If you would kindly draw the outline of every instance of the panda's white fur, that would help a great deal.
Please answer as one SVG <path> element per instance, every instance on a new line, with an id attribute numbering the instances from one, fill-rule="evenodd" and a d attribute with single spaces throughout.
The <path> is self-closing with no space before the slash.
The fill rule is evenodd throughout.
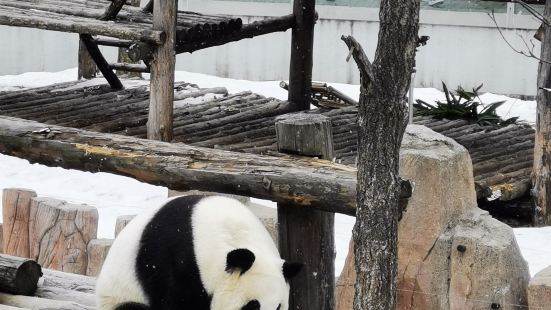
<path id="1" fill-rule="evenodd" d="M 193 246 L 202 284 L 211 298 L 211 310 L 239 310 L 250 300 L 257 299 L 263 310 L 284 310 L 288 310 L 289 286 L 282 273 L 283 261 L 280 257 L 278 251 L 269 234 L 259 220 L 239 201 L 227 197 L 211 196 L 200 199 L 192 213 Z M 108 254 L 97 282 L 96 292 L 99 310 L 113 310 L 120 304 L 127 302 L 150 304 L 140 284 L 134 267 L 142 233 L 154 216 L 166 203 L 159 207 L 145 212 L 133 219 L 118 236 Z M 241 248 L 247 249 L 255 253 L 255 260 L 251 268 L 242 274 L 238 272 L 225 272 L 227 252 Z"/>

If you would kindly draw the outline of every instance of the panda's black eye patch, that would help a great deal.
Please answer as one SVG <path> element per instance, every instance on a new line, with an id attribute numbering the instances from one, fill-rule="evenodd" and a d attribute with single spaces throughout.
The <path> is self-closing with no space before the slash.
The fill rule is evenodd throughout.
<path id="1" fill-rule="evenodd" d="M 260 310 L 260 303 L 256 300 L 250 300 L 243 308 L 242 306 L 242 310 Z"/>

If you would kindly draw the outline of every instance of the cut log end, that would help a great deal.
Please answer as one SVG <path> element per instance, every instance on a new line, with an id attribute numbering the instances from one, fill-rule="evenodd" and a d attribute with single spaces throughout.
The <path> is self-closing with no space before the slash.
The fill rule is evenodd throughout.
<path id="1" fill-rule="evenodd" d="M 29 296 L 34 294 L 37 288 L 37 284 L 39 279 L 42 275 L 41 266 L 33 260 L 29 260 L 21 264 L 17 270 L 14 281 L 16 291 L 10 293 L 21 295 L 27 295 Z"/>
<path id="2" fill-rule="evenodd" d="M 19 295 L 33 295 L 37 288 L 38 279 L 42 276 L 42 270 L 40 265 L 33 260 L 26 259 L 7 255 L 0 255 L 0 292 L 4 292 Z"/>

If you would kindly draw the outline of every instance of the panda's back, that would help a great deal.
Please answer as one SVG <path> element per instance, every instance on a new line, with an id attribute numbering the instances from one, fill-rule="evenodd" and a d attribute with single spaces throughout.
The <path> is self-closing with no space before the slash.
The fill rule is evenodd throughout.
<path id="1" fill-rule="evenodd" d="M 279 259 L 278 251 L 269 235 L 260 222 L 249 210 L 236 200 L 223 197 L 183 196 L 172 199 L 160 207 L 141 214 L 129 223 L 116 239 L 108 256 L 97 283 L 98 307 L 102 310 L 114 310 L 117 303 L 132 302 L 148 304 L 153 309 L 193 309 L 197 310 L 210 309 L 210 295 L 225 267 L 225 257 L 229 250 L 243 247 L 252 248 Z"/>

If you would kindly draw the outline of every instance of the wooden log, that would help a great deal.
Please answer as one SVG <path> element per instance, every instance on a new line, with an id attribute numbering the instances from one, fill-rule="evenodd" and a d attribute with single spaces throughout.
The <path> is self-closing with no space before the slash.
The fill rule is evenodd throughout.
<path id="1" fill-rule="evenodd" d="M 84 79 L 88 79 L 95 78 L 97 71 L 97 67 L 94 61 L 90 55 L 84 43 L 80 40 L 79 40 L 78 63 L 78 80 Z"/>
<path id="2" fill-rule="evenodd" d="M 305 263 L 303 271 L 290 281 L 291 289 L 289 305 L 289 309 L 295 310 L 302 309 L 335 309 L 335 282 L 334 259 L 335 255 L 334 240 L 334 213 L 299 208 L 290 204 L 278 204 L 279 238 L 281 256 L 287 260 Z M 330 119 L 321 115 L 310 115 L 302 113 L 298 113 L 278 117 L 276 123 L 278 150 L 281 152 L 332 159 L 334 155 L 332 140 L 332 128 Z"/>
<path id="3" fill-rule="evenodd" d="M 4 293 L 0 293 L 0 303 L 2 304 L 20 308 L 26 308 L 36 310 L 50 310 L 54 309 L 71 310 L 93 310 L 97 309 L 94 307 L 82 305 L 75 302 L 70 301 L 66 301 L 54 300 L 36 297 L 27 296 L 19 295 L 13 295 Z"/>
<path id="4" fill-rule="evenodd" d="M 151 68 L 150 102 L 147 126 L 148 130 L 147 137 L 154 140 L 171 141 L 173 137 L 173 110 L 175 62 L 175 55 L 174 50 L 175 46 L 177 7 L 177 1 L 169 1 L 155 0 L 153 14 L 153 29 L 162 32 L 166 34 L 166 40 L 163 44 L 159 45 L 153 53 L 153 58 L 150 64 Z"/>
<path id="5" fill-rule="evenodd" d="M 87 34 L 80 34 L 80 38 L 81 42 L 85 45 L 90 55 L 96 64 L 98 68 L 102 73 L 105 79 L 106 79 L 113 89 L 120 89 L 124 88 L 122 84 L 118 78 L 109 67 L 109 65 L 103 56 L 97 45 L 95 44 L 91 35 Z"/>
<path id="6" fill-rule="evenodd" d="M 91 206 L 70 204 L 64 201 L 48 198 L 33 198 L 31 206 L 31 220 L 29 230 L 31 244 L 30 253 L 31 257 L 44 267 L 73 273 L 86 274 L 87 262 L 87 245 L 91 240 L 96 238 L 97 233 L 98 215 L 97 209 Z"/>
<path id="7" fill-rule="evenodd" d="M 112 63 L 108 65 L 109 69 L 114 70 L 125 72 L 143 73 L 147 73 L 150 71 L 148 67 L 146 65 L 127 63 Z"/>
<path id="8" fill-rule="evenodd" d="M 8 188 L 3 190 L 3 206 L 2 210 L 3 222 L 3 253 L 10 255 L 27 258 L 30 258 L 29 227 L 31 204 L 31 199 L 37 195 L 34 191 L 25 189 L 12 189 Z"/>
<path id="9" fill-rule="evenodd" d="M 261 198 L 283 203 L 289 203 L 351 215 L 355 214 L 356 169 L 322 160 L 298 158 L 284 158 L 234 153 L 185 145 L 143 140 L 118 135 L 98 133 L 22 120 L 0 115 L 0 153 L 18 157 L 48 165 L 96 172 L 101 171 L 130 176 L 147 183 L 166 186 L 175 190 L 197 189 Z M 43 130 L 49 128 L 49 135 Z"/>
<path id="10" fill-rule="evenodd" d="M 50 300 L 64 301 L 69 302 L 73 302 L 78 304 L 95 308 L 96 305 L 95 294 L 91 293 L 87 293 L 81 292 L 77 290 L 69 290 L 56 287 L 50 286 L 39 285 L 34 295 L 34 296 Z"/>
<path id="11" fill-rule="evenodd" d="M 294 14 L 276 18 L 270 18 L 245 25 L 239 30 L 227 35 L 222 36 L 218 38 L 199 40 L 190 42 L 189 38 L 179 38 L 176 44 L 176 53 L 191 53 L 198 50 L 221 45 L 231 42 L 237 41 L 248 38 L 252 38 L 258 36 L 276 32 L 283 32 L 293 27 L 295 21 Z"/>
<path id="12" fill-rule="evenodd" d="M 295 17 L 295 24 L 292 31 L 290 69 L 289 82 L 288 101 L 295 105 L 295 110 L 306 110 L 310 109 L 313 58 L 314 27 L 316 18 L 315 7 L 315 0 L 295 0 L 293 6 L 293 14 Z"/>
<path id="13" fill-rule="evenodd" d="M 118 235 L 123 229 L 136 215 L 123 215 L 118 217 L 117 216 L 114 234 L 116 239 Z"/>
<path id="14" fill-rule="evenodd" d="M 35 261 L 23 258 L 2 254 L 0 257 L 0 291 L 2 292 L 21 295 L 31 295 L 36 291 L 39 278 L 42 276 L 41 267 Z"/>
<path id="15" fill-rule="evenodd" d="M 0 304 L 0 310 L 31 310 L 27 308 L 14 307 L 6 305 L 4 305 Z"/>
<path id="16" fill-rule="evenodd" d="M 118 55 L 118 63 L 131 63 L 132 61 L 131 57 L 130 57 L 128 48 L 131 46 L 127 46 L 119 48 Z M 140 78 L 142 77 L 141 72 L 127 71 L 123 69 L 117 70 L 117 75 L 125 75 L 129 77 Z M 135 7 L 139 7 L 140 5 L 140 0 L 132 0 L 128 3 L 127 4 Z M 133 62 L 136 63 L 140 63 L 137 60 Z M 150 72 L 148 68 L 146 72 Z"/>
<path id="17" fill-rule="evenodd" d="M 93 38 L 94 42 L 98 45 L 115 47 L 128 48 L 134 43 L 134 42 L 130 40 L 122 40 L 105 37 L 95 37 Z"/>
<path id="18" fill-rule="evenodd" d="M 76 291 L 89 294 L 94 294 L 95 290 L 95 284 L 96 280 L 95 278 L 82 275 L 63 272 L 58 271 L 49 269 L 43 269 L 43 280 L 40 285 L 41 287 L 56 288 L 65 290 L 70 291 Z"/>
<path id="19" fill-rule="evenodd" d="M 65 14 L 57 14 L 49 12 L 45 12 L 24 10 L 17 10 L 12 7 L 3 7 L 0 1 L 0 25 L 6 25 L 20 27 L 38 28 L 41 29 L 74 33 L 87 33 L 93 35 L 102 35 L 122 39 L 133 40 L 156 44 L 161 44 L 165 39 L 165 34 L 161 31 L 151 30 L 144 26 L 138 26 L 127 23 L 107 23 L 89 18 L 79 17 L 70 18 L 70 16 Z"/>
<path id="20" fill-rule="evenodd" d="M 113 239 L 92 239 L 88 244 L 87 251 L 88 257 L 88 261 L 87 266 L 86 275 L 89 276 L 97 277 L 101 270 L 103 264 L 110 248 L 113 242 Z"/>
<path id="21" fill-rule="evenodd" d="M 98 19 L 104 21 L 114 20 L 117 16 L 117 15 L 125 4 L 126 4 L 126 0 L 112 0 L 111 3 L 105 11 L 103 15 Z"/>
<path id="22" fill-rule="evenodd" d="M 93 96 L 108 92 L 111 88 L 107 85 L 98 85 L 96 86 L 82 88 L 78 87 L 67 90 L 61 90 L 53 89 L 50 91 L 35 93 L 35 90 L 26 92 L 22 94 L 16 94 L 11 98 L 0 98 L 3 104 L 0 107 L 0 111 L 8 111 L 19 110 L 35 106 L 34 102 L 42 100 L 45 103 L 52 103 L 64 100 L 64 96 L 73 96 L 73 98 L 77 95 L 83 96 L 84 92 L 88 95 Z M 75 84 L 82 83 L 78 81 L 71 85 L 66 86 L 71 87 L 77 86 Z M 57 84 L 59 88 L 66 84 Z M 36 105 L 43 105 L 41 102 Z"/>

